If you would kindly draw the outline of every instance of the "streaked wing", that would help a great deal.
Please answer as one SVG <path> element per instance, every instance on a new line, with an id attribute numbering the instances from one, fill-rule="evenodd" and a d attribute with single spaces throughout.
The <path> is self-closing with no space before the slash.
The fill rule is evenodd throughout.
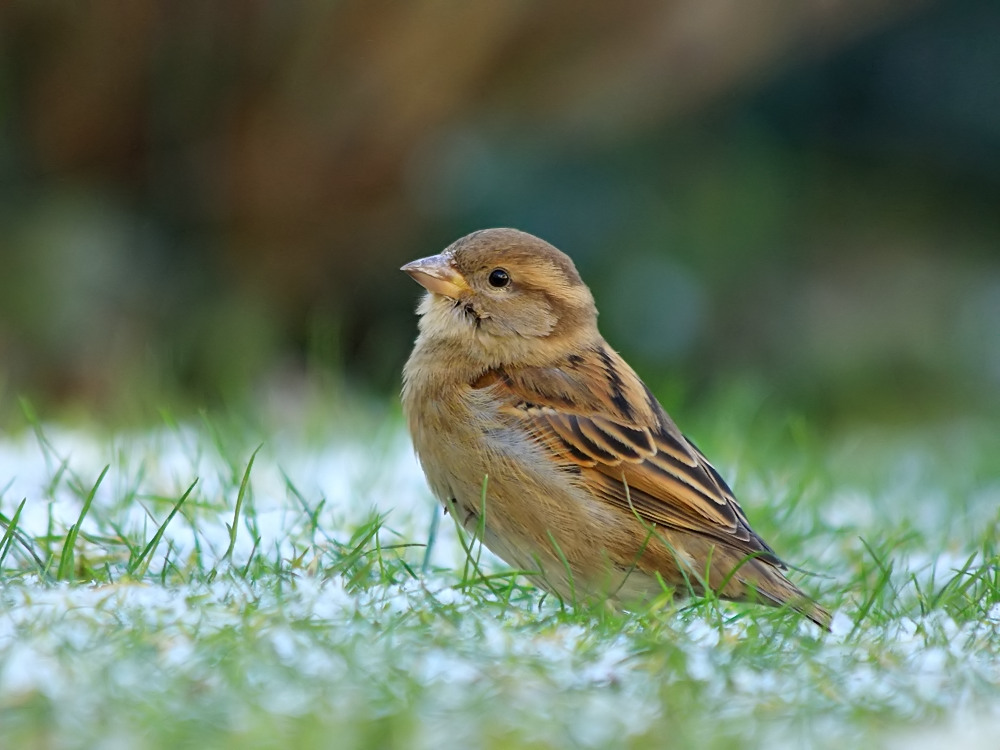
<path id="1" fill-rule="evenodd" d="M 557 462 L 579 474 L 588 489 L 603 500 L 639 516 L 644 522 L 706 536 L 780 566 L 780 561 L 751 527 L 727 485 L 700 452 L 680 432 L 650 392 L 624 360 L 603 343 L 583 354 L 570 357 L 563 366 L 550 368 L 523 368 L 491 371 L 472 385 L 492 388 L 506 415 L 521 421 L 534 439 L 551 451 Z"/>

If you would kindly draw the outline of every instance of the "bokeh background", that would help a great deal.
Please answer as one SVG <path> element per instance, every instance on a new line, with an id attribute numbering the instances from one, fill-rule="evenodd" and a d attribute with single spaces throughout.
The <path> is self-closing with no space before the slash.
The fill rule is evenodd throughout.
<path id="1" fill-rule="evenodd" d="M 678 0 L 634 3 L 420 2 L 143 3 L 123 0 L 98 3 L 17 2 L 0 5 L 0 411 L 17 411 L 16 397 L 103 414 L 167 399 L 198 407 L 316 383 L 391 399 L 414 334 L 417 288 L 397 267 L 480 227 L 514 226 L 540 235 L 571 254 L 598 297 L 603 332 L 655 387 L 694 394 L 737 379 L 750 381 L 822 416 L 870 414 L 892 417 L 993 404 L 1000 384 L 1000 4 L 993 0 Z"/>

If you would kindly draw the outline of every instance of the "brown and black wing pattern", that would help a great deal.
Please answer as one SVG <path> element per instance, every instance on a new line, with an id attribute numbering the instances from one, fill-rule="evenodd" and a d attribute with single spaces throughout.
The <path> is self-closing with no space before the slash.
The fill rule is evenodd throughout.
<path id="1" fill-rule="evenodd" d="M 493 387 L 510 415 L 522 420 L 528 433 L 552 452 L 558 462 L 582 474 L 587 486 L 603 500 L 638 515 L 645 523 L 702 535 L 781 566 L 771 549 L 752 529 L 728 487 L 704 456 L 683 436 L 633 370 L 614 351 L 600 345 L 582 355 L 574 355 L 558 368 L 524 368 L 508 371 L 492 371 L 478 381 L 477 387 Z"/>

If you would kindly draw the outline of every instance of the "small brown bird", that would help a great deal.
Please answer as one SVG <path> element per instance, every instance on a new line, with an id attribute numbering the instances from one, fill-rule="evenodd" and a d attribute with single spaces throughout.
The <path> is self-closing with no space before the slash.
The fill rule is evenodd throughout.
<path id="1" fill-rule="evenodd" d="M 507 563 L 528 573 L 538 585 L 572 603 L 603 598 L 625 607 L 664 592 L 664 584 L 682 593 L 712 590 L 725 599 L 788 605 L 828 630 L 831 616 L 783 575 L 784 565 L 751 527 L 727 484 L 699 451 L 681 432 L 630 366 L 604 340 L 598 330 L 595 302 L 569 257 L 541 239 L 514 229 L 487 229 L 461 238 L 440 254 L 403 265 L 402 269 L 429 291 L 418 306 L 420 332 L 405 368 L 402 402 L 414 444 L 431 490 L 471 533 L 482 530 L 484 544 Z"/>

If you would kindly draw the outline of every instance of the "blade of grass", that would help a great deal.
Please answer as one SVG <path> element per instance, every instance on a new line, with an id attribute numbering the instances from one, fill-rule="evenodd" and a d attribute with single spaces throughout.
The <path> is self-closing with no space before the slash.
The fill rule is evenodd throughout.
<path id="1" fill-rule="evenodd" d="M 198 483 L 199 479 L 195 479 L 174 505 L 164 521 L 158 528 L 149 542 L 130 565 L 128 571 L 129 575 L 145 576 L 152 558 L 152 553 L 158 545 L 167 527 L 179 511 Z M 142 566 L 141 571 L 138 569 Z"/>
<path id="2" fill-rule="evenodd" d="M 242 578 L 246 579 L 248 575 L 250 567 L 254 560 L 254 557 L 258 549 L 261 540 L 260 536 L 255 536 L 250 554 L 249 555 L 246 564 L 240 573 Z"/>
<path id="3" fill-rule="evenodd" d="M 422 574 L 426 574 L 429 568 L 432 553 L 440 522 L 441 510 L 441 506 L 435 502 L 432 512 L 432 516 L 420 570 Z"/>
<path id="4" fill-rule="evenodd" d="M 566 556 L 551 531 L 547 529 L 547 534 L 550 542 L 555 550 L 564 568 L 569 586 L 569 591 L 571 600 L 570 603 L 574 608 L 578 605 L 578 601 L 575 586 L 575 581 L 572 569 Z M 540 569 L 544 570 L 543 566 L 539 565 Z"/>
<path id="5" fill-rule="evenodd" d="M 236 543 L 238 530 L 238 526 L 243 504 L 249 485 L 249 478 L 256 456 L 262 448 L 264 444 L 261 444 L 253 451 L 243 475 L 237 497 L 232 524 L 229 526 L 230 540 L 229 545 L 222 559 L 225 560 L 230 559 L 234 551 Z"/>
<path id="6" fill-rule="evenodd" d="M 284 469 L 281 469 L 281 474 L 289 492 L 301 506 L 304 513 L 308 516 L 310 525 L 310 532 L 313 536 L 317 531 L 322 535 L 327 542 L 335 543 L 335 541 L 331 536 L 319 523 L 319 514 L 326 502 L 325 498 L 320 499 L 319 503 L 315 508 L 311 508 L 299 489 L 295 485 Z"/>
<path id="7" fill-rule="evenodd" d="M 76 523 L 69 528 L 61 553 L 57 573 L 57 580 L 71 580 L 74 571 L 75 557 L 75 546 L 80 527 L 88 513 L 98 489 L 110 469 L 110 464 L 104 466 L 104 468 L 95 483 L 87 494 Z"/>
<path id="8" fill-rule="evenodd" d="M 862 624 L 872 610 L 876 600 L 884 591 L 889 584 L 893 569 L 893 565 L 882 560 L 868 542 L 863 537 L 859 540 L 871 556 L 879 571 L 879 576 L 869 595 L 859 608 L 853 628 L 847 636 L 848 640 L 853 638 L 860 633 Z"/>
<path id="9" fill-rule="evenodd" d="M 0 542 L 0 566 L 1 568 L 14 542 L 17 525 L 22 511 L 26 503 L 27 498 L 23 498 L 18 506 L 12 518 L 6 524 L 5 532 Z"/>
<path id="10" fill-rule="evenodd" d="M 476 577 L 486 585 L 495 596 L 499 594 L 482 570 L 479 564 L 482 546 L 481 537 L 479 542 L 480 546 L 478 553 L 473 550 L 477 534 L 482 534 L 485 530 L 485 501 L 488 482 L 488 476 L 484 476 L 481 500 L 482 504 L 481 511 L 477 520 L 477 531 L 471 535 L 467 532 L 458 516 L 458 507 L 456 502 L 453 506 L 455 510 L 451 513 L 461 546 L 465 554 L 465 562 L 461 579 L 458 586 L 464 589 L 469 589 L 472 585 L 473 581 L 470 575 L 470 566 L 475 573 Z"/>

